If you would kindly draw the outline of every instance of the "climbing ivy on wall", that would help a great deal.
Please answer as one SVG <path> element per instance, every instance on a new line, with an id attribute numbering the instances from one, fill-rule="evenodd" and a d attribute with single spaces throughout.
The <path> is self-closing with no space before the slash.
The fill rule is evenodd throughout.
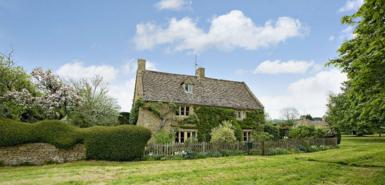
<path id="1" fill-rule="evenodd" d="M 246 118 L 243 120 L 237 120 L 235 116 L 235 110 L 228 108 L 213 107 L 207 106 L 194 106 L 194 113 L 182 120 L 173 120 L 178 122 L 181 128 L 187 127 L 193 125 L 197 128 L 198 132 L 198 141 L 210 141 L 210 136 L 211 130 L 219 125 L 226 120 L 231 122 L 233 126 L 235 133 L 236 138 L 241 141 L 243 136 L 242 128 L 253 129 L 257 128 L 257 124 L 265 124 L 264 114 L 264 110 L 258 110 L 246 112 Z M 133 108 L 133 112 L 131 112 L 132 118 L 137 122 L 139 108 L 142 107 L 148 110 L 156 115 L 161 119 L 161 123 L 160 128 L 162 128 L 162 124 L 165 124 L 166 120 L 166 115 L 177 110 L 178 106 L 173 103 L 151 102 L 147 102 L 144 104 L 142 100 L 138 99 L 135 103 Z"/>
<path id="2" fill-rule="evenodd" d="M 168 120 L 171 118 L 167 117 L 167 115 L 171 113 L 175 113 L 177 109 L 177 105 L 173 103 L 154 102 L 147 102 L 147 103 L 143 105 L 143 107 L 159 117 L 161 122 L 160 121 L 159 130 L 163 128 Z"/>
<path id="3" fill-rule="evenodd" d="M 235 123 L 235 111 L 231 109 L 213 107 L 209 107 L 204 106 L 200 107 L 196 107 L 193 112 L 198 116 L 198 121 L 199 122 L 195 123 L 198 130 L 198 140 L 201 141 L 210 141 L 210 134 L 211 130 L 219 125 L 224 121 L 227 120 L 233 122 L 231 123 Z M 239 133 L 234 133 L 238 136 L 237 139 L 239 139 Z"/>
<path id="4" fill-rule="evenodd" d="M 142 107 L 148 110 L 160 118 L 161 122 L 160 129 L 163 127 L 166 121 L 166 115 L 177 110 L 177 105 L 173 103 L 153 102 L 148 102 L 144 103 L 144 101 L 140 98 L 136 101 L 135 101 L 134 105 L 131 111 L 130 118 L 130 123 L 132 124 L 136 124 L 138 119 L 139 111 L 140 108 Z"/>
<path id="5" fill-rule="evenodd" d="M 129 121 L 130 124 L 132 124 L 136 125 L 138 119 L 139 111 L 140 107 L 142 107 L 144 103 L 142 99 L 140 98 L 135 101 L 133 106 L 131 110 Z"/>
<path id="6" fill-rule="evenodd" d="M 253 110 L 255 111 L 246 112 L 246 118 L 240 121 L 238 121 L 241 127 L 244 128 L 255 129 L 258 123 L 259 124 L 265 124 L 265 115 L 263 110 Z"/>
<path id="7" fill-rule="evenodd" d="M 238 140 L 242 140 L 243 133 L 241 128 L 247 128 L 251 129 L 256 128 L 258 123 L 264 124 L 264 114 L 263 110 L 257 110 L 248 112 L 246 117 L 243 121 L 236 120 L 235 114 L 235 110 L 227 108 L 212 107 L 204 106 L 200 107 L 195 107 L 194 111 L 195 115 L 192 115 L 182 121 L 181 124 L 195 124 L 198 130 L 198 141 L 209 141 L 211 137 L 210 136 L 211 129 L 216 127 L 226 120 L 230 121 L 234 127 L 235 135 Z"/>

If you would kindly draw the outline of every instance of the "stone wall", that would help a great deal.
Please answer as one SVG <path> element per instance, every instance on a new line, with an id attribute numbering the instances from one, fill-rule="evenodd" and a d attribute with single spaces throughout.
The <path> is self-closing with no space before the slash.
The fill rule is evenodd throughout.
<path id="1" fill-rule="evenodd" d="M 139 110 L 137 125 L 142 126 L 151 130 L 152 134 L 153 134 L 159 131 L 161 127 L 161 120 L 158 115 L 155 114 L 149 110 L 145 108 L 141 107 Z M 159 111 L 163 113 L 167 113 L 165 116 L 165 122 L 162 128 L 169 131 L 174 127 L 177 127 L 179 123 L 177 123 L 181 121 L 186 118 L 188 117 L 186 116 L 176 116 L 175 111 L 170 111 L 170 110 L 167 104 L 164 104 L 164 107 Z M 190 110 L 190 115 L 194 114 L 194 106 L 190 105 L 189 104 Z M 147 103 L 146 101 L 145 104 Z"/>
<path id="2" fill-rule="evenodd" d="M 81 160 L 86 158 L 86 150 L 83 144 L 79 144 L 70 149 L 58 149 L 53 145 L 45 143 L 33 143 L 29 144 L 25 144 L 16 146 L 8 147 L 0 147 L 0 162 L 4 165 L 20 165 L 27 164 L 40 165 L 48 163 L 60 163 L 72 161 Z"/>

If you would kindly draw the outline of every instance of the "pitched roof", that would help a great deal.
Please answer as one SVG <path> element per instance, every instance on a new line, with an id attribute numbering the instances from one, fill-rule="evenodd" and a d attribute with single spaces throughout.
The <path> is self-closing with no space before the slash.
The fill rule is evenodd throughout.
<path id="1" fill-rule="evenodd" d="M 199 79 L 195 76 L 175 74 L 160 72 L 145 70 L 142 77 L 143 91 L 143 99 L 147 101 L 156 101 L 180 103 L 188 104 L 201 105 L 215 106 L 242 109 L 259 109 L 264 107 L 253 94 L 244 82 L 240 82 L 216 79 L 204 77 Z M 193 84 L 193 93 L 186 93 L 182 87 L 183 83 Z"/>

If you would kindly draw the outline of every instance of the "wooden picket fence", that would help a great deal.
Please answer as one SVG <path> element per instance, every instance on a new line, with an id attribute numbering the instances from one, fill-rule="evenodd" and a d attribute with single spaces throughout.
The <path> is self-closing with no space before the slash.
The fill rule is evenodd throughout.
<path id="1" fill-rule="evenodd" d="M 171 156 L 177 153 L 189 151 L 196 152 L 213 152 L 226 150 L 241 151 L 245 152 L 256 151 L 265 151 L 270 148 L 278 148 L 293 149 L 300 146 L 310 146 L 314 145 L 319 146 L 323 145 L 326 146 L 337 146 L 337 138 L 308 138 L 304 139 L 284 139 L 275 141 L 255 142 L 249 143 L 243 142 L 239 142 L 231 144 L 219 145 L 204 142 L 196 143 L 182 143 L 160 144 L 148 144 L 145 149 L 144 156 L 152 155 Z"/>

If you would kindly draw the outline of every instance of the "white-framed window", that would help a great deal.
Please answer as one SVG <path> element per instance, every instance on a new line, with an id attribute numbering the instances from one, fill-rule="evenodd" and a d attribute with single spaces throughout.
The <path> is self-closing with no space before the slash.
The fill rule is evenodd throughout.
<path id="1" fill-rule="evenodd" d="M 246 118 L 246 112 L 242 111 L 238 111 L 234 112 L 236 113 L 236 119 L 238 120 L 242 120 Z"/>
<path id="2" fill-rule="evenodd" d="M 243 130 L 243 141 L 250 141 L 251 139 L 251 130 Z"/>
<path id="3" fill-rule="evenodd" d="M 186 93 L 193 93 L 193 85 L 191 84 L 183 84 L 183 88 Z"/>
<path id="4" fill-rule="evenodd" d="M 176 112 L 176 115 L 179 116 L 189 116 L 190 112 L 190 107 L 188 106 L 180 106 Z"/>
<path id="5" fill-rule="evenodd" d="M 183 143 L 187 141 L 188 140 L 198 139 L 197 138 L 197 130 L 193 129 L 180 129 L 182 130 L 178 130 L 175 134 L 175 143 Z"/>

